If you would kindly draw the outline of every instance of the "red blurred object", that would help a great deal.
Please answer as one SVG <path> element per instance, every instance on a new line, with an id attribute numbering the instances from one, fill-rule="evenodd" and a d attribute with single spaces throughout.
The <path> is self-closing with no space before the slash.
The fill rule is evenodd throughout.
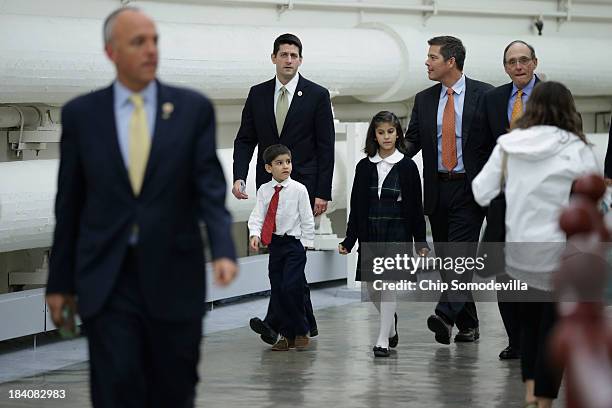
<path id="1" fill-rule="evenodd" d="M 568 408 L 612 408 L 612 329 L 606 319 L 603 293 L 608 278 L 607 251 L 607 244 L 610 240 L 610 232 L 606 229 L 602 215 L 597 209 L 597 203 L 605 191 L 604 179 L 597 175 L 589 175 L 577 180 L 573 188 L 574 195 L 569 206 L 560 216 L 560 226 L 568 234 L 568 248 L 564 254 L 560 268 L 554 275 L 553 282 L 560 299 L 571 297 L 573 302 L 559 303 L 560 319 L 551 336 L 551 352 L 555 362 L 566 369 L 566 399 Z"/>

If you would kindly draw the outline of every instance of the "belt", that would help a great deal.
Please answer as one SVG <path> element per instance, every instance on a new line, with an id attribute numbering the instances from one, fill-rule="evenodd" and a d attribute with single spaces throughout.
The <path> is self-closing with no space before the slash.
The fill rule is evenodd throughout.
<path id="1" fill-rule="evenodd" d="M 446 181 L 461 180 L 465 179 L 466 176 L 465 173 L 461 173 L 449 172 L 451 173 L 443 172 L 438 172 L 438 179 L 442 181 Z"/>
<path id="2" fill-rule="evenodd" d="M 275 242 L 282 243 L 294 241 L 299 239 L 297 237 L 285 234 L 281 236 L 281 235 L 272 234 L 272 242 Z"/>

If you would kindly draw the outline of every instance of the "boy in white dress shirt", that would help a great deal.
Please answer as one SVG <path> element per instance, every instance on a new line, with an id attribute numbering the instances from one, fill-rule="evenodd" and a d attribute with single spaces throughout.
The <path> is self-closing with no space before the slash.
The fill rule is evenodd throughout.
<path id="1" fill-rule="evenodd" d="M 286 351 L 292 348 L 303 349 L 310 343 L 307 335 L 309 327 L 305 314 L 304 300 L 306 252 L 305 248 L 313 247 L 314 235 L 314 219 L 306 186 L 290 178 L 292 168 L 290 151 L 285 145 L 277 144 L 268 147 L 263 154 L 266 171 L 272 174 L 272 180 L 258 188 L 256 205 L 249 218 L 248 225 L 250 233 L 250 245 L 253 250 L 258 250 L 260 243 L 269 247 L 269 276 L 271 288 L 271 297 L 270 302 L 280 313 L 280 338 L 271 348 L 275 351 Z"/>

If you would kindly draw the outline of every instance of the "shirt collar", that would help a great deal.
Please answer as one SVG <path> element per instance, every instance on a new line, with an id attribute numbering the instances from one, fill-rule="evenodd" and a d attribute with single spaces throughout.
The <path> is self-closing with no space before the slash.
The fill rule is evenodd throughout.
<path id="1" fill-rule="evenodd" d="M 528 84 L 521 90 L 523 90 L 523 94 L 529 97 L 535 85 L 536 75 L 534 74 L 532 78 Z M 514 83 L 513 84 L 512 95 L 510 96 L 514 96 L 518 93 L 518 89 Z"/>
<path id="2" fill-rule="evenodd" d="M 113 88 L 115 97 L 115 102 L 117 106 L 121 107 L 128 103 L 130 96 L 135 93 L 129 89 L 122 84 L 121 84 L 119 80 L 115 80 L 113 84 Z M 139 93 L 143 98 L 145 104 L 149 103 L 156 100 L 157 90 L 156 81 L 152 81 Z"/>
<path id="3" fill-rule="evenodd" d="M 291 183 L 292 181 L 291 177 L 289 177 L 281 183 L 277 182 L 274 178 L 270 181 L 274 182 L 272 184 L 272 188 L 279 185 L 283 186 L 283 188 L 284 188 L 288 187 Z"/>
<path id="4" fill-rule="evenodd" d="M 383 161 L 390 164 L 395 164 L 402 160 L 405 154 L 401 153 L 397 148 L 394 153 L 391 155 L 385 158 L 381 158 L 378 152 L 373 156 L 368 158 L 372 163 L 376 163 L 376 164 L 382 161 Z"/>
<path id="5" fill-rule="evenodd" d="M 462 74 L 458 81 L 454 84 L 451 87 L 456 94 L 460 94 L 464 91 L 465 87 L 465 76 L 462 72 Z M 441 95 L 442 96 L 447 94 L 447 89 L 449 88 L 442 84 Z"/>
<path id="6" fill-rule="evenodd" d="M 298 73 L 285 85 L 283 85 L 279 80 L 277 76 L 275 79 L 275 95 L 279 93 L 281 86 L 285 86 L 290 95 L 294 95 L 299 81 L 299 73 Z"/>

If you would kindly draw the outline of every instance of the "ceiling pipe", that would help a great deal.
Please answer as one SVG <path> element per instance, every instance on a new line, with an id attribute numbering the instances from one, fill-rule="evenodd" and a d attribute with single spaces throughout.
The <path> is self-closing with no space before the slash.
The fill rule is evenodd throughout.
<path id="1" fill-rule="evenodd" d="M 420 13 L 442 15 L 465 15 L 515 17 L 535 17 L 540 16 L 544 18 L 575 20 L 588 20 L 604 22 L 612 20 L 612 14 L 592 13 L 578 13 L 568 7 L 566 11 L 546 11 L 522 10 L 518 8 L 502 10 L 490 8 L 450 7 L 441 6 L 437 4 L 411 5 L 365 3 L 356 1 L 338 2 L 287 0 L 183 0 L 184 3 L 203 5 L 221 5 L 254 6 L 271 6 L 283 11 L 301 9 L 351 10 L 358 11 Z M 153 0 L 151 1 L 163 2 L 163 0 Z"/>

